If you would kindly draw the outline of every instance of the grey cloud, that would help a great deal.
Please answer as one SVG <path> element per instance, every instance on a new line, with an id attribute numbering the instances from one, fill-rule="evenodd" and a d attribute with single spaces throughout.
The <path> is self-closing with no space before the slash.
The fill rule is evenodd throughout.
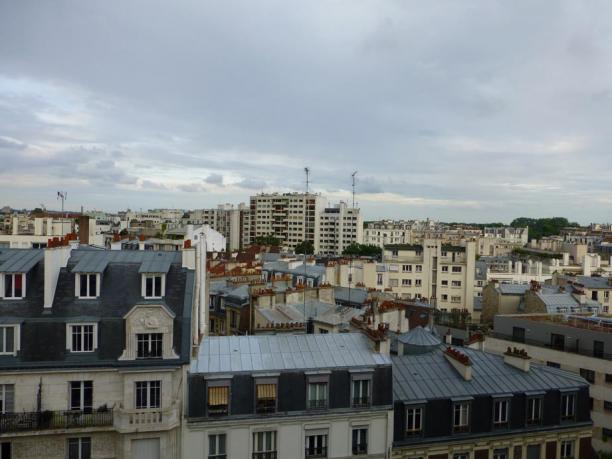
<path id="1" fill-rule="evenodd" d="M 5 136 L 0 136 L 0 148 L 2 149 L 19 150 L 24 150 L 27 146 L 26 144 L 17 139 Z"/>
<path id="2" fill-rule="evenodd" d="M 223 175 L 214 173 L 205 178 L 204 181 L 205 183 L 212 184 L 220 186 L 223 186 Z"/>

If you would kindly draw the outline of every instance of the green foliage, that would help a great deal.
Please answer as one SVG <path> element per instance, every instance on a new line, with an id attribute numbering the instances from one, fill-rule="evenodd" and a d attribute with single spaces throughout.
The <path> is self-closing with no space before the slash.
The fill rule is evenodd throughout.
<path id="1" fill-rule="evenodd" d="M 270 234 L 270 235 L 263 236 L 259 236 L 255 238 L 255 243 L 259 245 L 279 246 L 281 242 L 279 239 L 274 236 L 275 235 Z"/>
<path id="2" fill-rule="evenodd" d="M 298 254 L 314 254 L 314 246 L 312 242 L 308 241 L 303 241 L 295 247 L 295 253 Z"/>
<path id="3" fill-rule="evenodd" d="M 378 257 L 382 254 L 382 249 L 376 245 L 368 244 L 364 244 L 354 243 L 346 247 L 342 255 L 363 256 L 374 257 Z"/>
<path id="4" fill-rule="evenodd" d="M 515 248 L 513 251 L 514 254 L 526 256 L 531 258 L 542 259 L 563 259 L 563 253 L 549 252 L 545 252 L 537 251 L 521 248 Z"/>
<path id="5" fill-rule="evenodd" d="M 539 239 L 548 236 L 559 235 L 562 229 L 568 227 L 577 227 L 580 225 L 574 222 L 570 222 L 565 218 L 561 217 L 545 218 L 533 218 L 522 217 L 514 219 L 509 226 L 516 227 L 522 227 L 529 226 L 529 239 Z"/>

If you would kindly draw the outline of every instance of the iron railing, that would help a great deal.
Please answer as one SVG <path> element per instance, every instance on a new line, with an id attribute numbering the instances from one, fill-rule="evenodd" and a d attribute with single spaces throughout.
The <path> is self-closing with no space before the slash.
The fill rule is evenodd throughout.
<path id="1" fill-rule="evenodd" d="M 101 411 L 93 411 L 89 412 L 79 411 L 53 411 L 31 412 L 9 413 L 0 414 L 0 433 L 10 432 L 31 431 L 53 429 L 61 429 L 95 427 L 113 426 L 113 413 L 111 409 Z"/>

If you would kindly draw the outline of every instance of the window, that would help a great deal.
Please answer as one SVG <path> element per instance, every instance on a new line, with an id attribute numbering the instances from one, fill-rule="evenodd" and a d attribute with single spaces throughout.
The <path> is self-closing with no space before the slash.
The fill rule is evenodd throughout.
<path id="1" fill-rule="evenodd" d="M 97 274 L 79 274 L 79 283 L 78 298 L 97 298 Z"/>
<path id="2" fill-rule="evenodd" d="M 612 374 L 610 374 L 606 373 L 605 378 L 605 382 L 608 383 L 612 383 Z"/>
<path id="3" fill-rule="evenodd" d="M 162 358 L 162 333 L 146 333 L 144 334 L 137 334 L 137 358 Z"/>
<path id="4" fill-rule="evenodd" d="M 493 452 L 493 459 L 509 459 L 508 456 L 508 449 L 504 448 L 499 448 L 501 449 L 494 449 Z"/>
<path id="5" fill-rule="evenodd" d="M 441 283 L 442 286 L 448 286 L 448 280 L 442 280 Z"/>
<path id="6" fill-rule="evenodd" d="M 214 434 L 209 436 L 209 442 L 208 459 L 226 459 L 226 434 Z"/>
<path id="7" fill-rule="evenodd" d="M 461 301 L 461 297 L 459 296 L 451 296 L 451 302 L 454 303 L 460 303 Z"/>
<path id="8" fill-rule="evenodd" d="M 360 427 L 352 429 L 352 455 L 367 455 L 368 453 L 367 436 L 368 438 L 368 429 Z"/>
<path id="9" fill-rule="evenodd" d="M 5 414 L 14 412 L 14 384 L 2 384 L 0 387 L 0 413 Z"/>
<path id="10" fill-rule="evenodd" d="M 383 285 L 383 275 L 379 273 L 378 275 L 377 273 L 377 285 Z"/>
<path id="11" fill-rule="evenodd" d="M 402 271 L 405 272 L 412 272 L 412 265 L 402 265 Z"/>
<path id="12" fill-rule="evenodd" d="M 565 336 L 559 334 L 551 333 L 551 346 L 552 348 L 557 350 L 564 351 L 564 340 Z"/>
<path id="13" fill-rule="evenodd" d="M 11 459 L 11 443 L 9 442 L 4 442 L 0 443 L 0 459 Z"/>
<path id="14" fill-rule="evenodd" d="M 452 268 L 452 272 L 455 273 L 461 273 L 462 271 L 462 267 L 460 266 L 453 266 Z"/>
<path id="15" fill-rule="evenodd" d="M 276 383 L 256 383 L 256 413 L 272 413 L 276 411 Z"/>
<path id="16" fill-rule="evenodd" d="M 412 284 L 412 283 L 411 279 L 402 279 L 402 286 L 411 286 Z"/>
<path id="17" fill-rule="evenodd" d="M 453 459 L 469 459 L 469 453 L 467 452 L 463 453 L 454 453 L 453 455 Z"/>
<path id="18" fill-rule="evenodd" d="M 88 413 L 92 411 L 93 387 L 93 381 L 70 381 L 70 410 L 82 411 Z"/>
<path id="19" fill-rule="evenodd" d="M 608 411 L 612 411 L 612 401 L 605 401 L 604 400 L 603 405 L 604 410 Z"/>
<path id="20" fill-rule="evenodd" d="M 415 272 L 422 272 L 422 265 L 415 265 Z"/>
<path id="21" fill-rule="evenodd" d="M 144 298 L 162 298 L 162 274 L 155 274 L 153 275 L 145 275 L 145 287 Z"/>
<path id="22" fill-rule="evenodd" d="M 135 405 L 136 409 L 146 409 L 161 408 L 161 381 L 157 380 L 158 381 L 139 381 L 135 383 L 136 395 Z"/>
<path id="23" fill-rule="evenodd" d="M 238 327 L 238 314 L 236 311 L 232 310 L 230 310 L 230 327 L 234 329 Z"/>
<path id="24" fill-rule="evenodd" d="M 441 296 L 441 300 L 444 301 L 448 301 L 448 294 L 442 294 Z"/>
<path id="25" fill-rule="evenodd" d="M 442 266 L 441 271 L 444 272 L 448 272 L 448 269 L 449 267 L 445 265 L 446 266 Z"/>
<path id="26" fill-rule="evenodd" d="M 523 343 L 525 342 L 525 329 L 522 327 L 513 327 L 512 337 L 513 341 Z"/>
<path id="27" fill-rule="evenodd" d="M 527 414 L 526 421 L 528 425 L 533 425 L 540 424 L 542 419 L 542 399 L 538 397 L 534 397 L 532 398 L 528 398 L 527 403 Z"/>
<path id="28" fill-rule="evenodd" d="M 569 459 L 573 458 L 574 442 L 570 440 L 566 440 L 561 442 L 560 454 L 560 458 L 563 459 Z"/>
<path id="29" fill-rule="evenodd" d="M 219 415 L 227 415 L 229 412 L 229 385 L 221 385 L 219 386 L 209 386 L 208 388 L 207 409 L 208 415 L 212 416 Z"/>
<path id="30" fill-rule="evenodd" d="M 415 286 L 419 287 L 422 286 L 422 280 L 420 279 L 416 279 L 415 282 Z"/>
<path id="31" fill-rule="evenodd" d="M 452 281 L 451 284 L 452 287 L 461 287 L 461 281 Z"/>
<path id="32" fill-rule="evenodd" d="M 92 352 L 95 348 L 95 324 L 80 324 L 78 325 L 69 325 L 68 328 L 70 340 L 69 343 L 69 348 L 71 352 Z"/>
<path id="33" fill-rule="evenodd" d="M 15 274 L 4 274 L 4 298 L 11 299 L 20 299 L 25 297 L 25 275 L 22 273 Z"/>
<path id="34" fill-rule="evenodd" d="M 328 434 L 323 432 L 310 432 L 306 431 L 306 439 L 305 458 L 327 458 Z"/>
<path id="35" fill-rule="evenodd" d="M 253 459 L 276 459 L 276 431 L 267 431 L 265 432 L 255 432 L 253 435 Z"/>
<path id="36" fill-rule="evenodd" d="M 406 411 L 406 435 L 411 436 L 420 435 L 422 432 L 423 407 L 409 407 Z"/>
<path id="37" fill-rule="evenodd" d="M 599 358 L 603 358 L 604 356 L 604 342 L 602 341 L 594 340 L 593 343 L 593 356 Z"/>
<path id="38" fill-rule="evenodd" d="M 398 255 L 398 250 L 392 250 L 392 257 L 396 258 Z"/>
<path id="39" fill-rule="evenodd" d="M 370 402 L 370 393 L 369 395 L 370 379 L 354 379 L 352 382 L 352 407 L 365 407 L 369 406 Z"/>
<path id="40" fill-rule="evenodd" d="M 0 329 L 0 354 L 14 354 L 16 348 L 15 344 L 16 326 L 2 326 Z"/>
<path id="41" fill-rule="evenodd" d="M 595 381 L 595 372 L 592 370 L 580 368 L 580 375 L 590 383 L 594 383 Z"/>
<path id="42" fill-rule="evenodd" d="M 68 438 L 68 459 L 91 459 L 91 437 L 81 437 L 79 438 Z"/>
<path id="43" fill-rule="evenodd" d="M 327 400 L 328 386 L 327 382 L 320 381 L 316 382 L 309 382 L 308 387 L 308 409 L 323 409 L 327 407 Z"/>
<path id="44" fill-rule="evenodd" d="M 575 394 L 562 394 L 561 399 L 561 420 L 573 420 L 575 416 Z"/>
<path id="45" fill-rule="evenodd" d="M 509 412 L 509 400 L 494 400 L 494 404 L 493 423 L 494 428 L 504 428 L 508 426 Z"/>
<path id="46" fill-rule="evenodd" d="M 461 402 L 459 403 L 455 403 L 453 409 L 453 432 L 458 433 L 469 432 L 470 412 L 470 402 Z"/>

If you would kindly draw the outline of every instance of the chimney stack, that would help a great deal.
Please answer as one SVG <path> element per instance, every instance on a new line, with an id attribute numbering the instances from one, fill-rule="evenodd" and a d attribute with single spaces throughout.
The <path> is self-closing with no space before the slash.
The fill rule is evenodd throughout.
<path id="1" fill-rule="evenodd" d="M 530 372 L 530 358 L 525 350 L 521 349 L 508 347 L 506 352 L 504 354 L 504 363 L 514 367 L 524 372 Z"/>

